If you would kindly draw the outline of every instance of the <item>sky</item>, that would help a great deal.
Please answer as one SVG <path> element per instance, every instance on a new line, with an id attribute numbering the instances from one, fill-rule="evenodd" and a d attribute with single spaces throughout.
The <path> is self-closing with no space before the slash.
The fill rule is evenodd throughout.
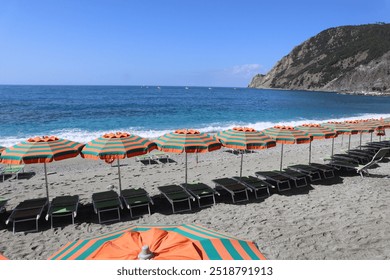
<path id="1" fill-rule="evenodd" d="M 296 46 L 325 29 L 343 25 L 355 25 L 380 22 L 390 23 L 390 0 L 357 0 L 297 1 L 225 0 L 42 0 L 0 0 L 0 84 L 55 85 L 129 85 L 246 87 L 255 74 L 267 72 Z"/>

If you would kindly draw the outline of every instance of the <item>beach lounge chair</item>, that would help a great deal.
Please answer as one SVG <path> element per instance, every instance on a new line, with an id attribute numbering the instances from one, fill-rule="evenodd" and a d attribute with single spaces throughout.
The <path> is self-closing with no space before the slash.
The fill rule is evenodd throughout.
<path id="1" fill-rule="evenodd" d="M 252 189 L 232 178 L 218 178 L 220 179 L 216 179 L 212 180 L 215 184 L 217 188 L 219 188 L 223 189 L 229 193 L 231 194 L 233 203 L 245 201 L 249 200 L 248 194 L 248 190 L 252 191 Z M 237 200 L 236 197 L 238 195 L 244 196 L 243 197 Z"/>
<path id="2" fill-rule="evenodd" d="M 161 193 L 170 203 L 171 204 L 173 213 L 185 212 L 186 211 L 191 211 L 191 200 L 195 201 L 195 198 L 188 192 L 185 189 L 178 185 L 165 185 L 167 186 L 162 186 L 158 187 L 158 188 Z M 187 203 L 184 203 L 186 207 L 183 207 L 183 208 L 179 210 L 175 210 L 175 204 L 179 203 L 184 204 L 182 203 L 184 202 L 188 202 Z M 186 205 L 188 203 L 188 206 Z"/>
<path id="3" fill-rule="evenodd" d="M 317 168 L 322 171 L 322 176 L 323 174 L 324 179 L 328 179 L 333 178 L 335 177 L 334 170 L 335 168 L 333 166 L 326 164 L 314 163 L 310 163 L 310 166 Z"/>
<path id="4" fill-rule="evenodd" d="M 5 207 L 7 203 L 7 200 L 5 198 L 1 197 L 0 198 L 0 213 L 6 212 L 4 211 L 6 210 Z"/>
<path id="5" fill-rule="evenodd" d="M 269 183 L 256 177 L 252 176 L 247 176 L 239 177 L 237 176 L 232 178 L 252 189 L 255 195 L 256 200 L 257 199 L 267 197 L 271 196 L 270 195 L 270 193 L 269 188 L 270 188 L 274 187 Z"/>
<path id="6" fill-rule="evenodd" d="M 73 195 L 73 196 L 68 195 L 66 196 L 60 196 L 53 198 L 50 204 L 49 205 L 48 211 L 46 216 L 46 220 L 51 219 L 51 228 L 53 228 L 53 219 L 56 217 L 71 216 L 72 220 L 72 224 L 74 224 L 74 218 L 76 217 L 78 208 L 79 201 L 79 197 L 77 195 Z"/>
<path id="7" fill-rule="evenodd" d="M 170 161 L 169 155 L 163 152 L 159 151 L 154 151 L 151 155 L 153 158 L 154 159 L 159 162 L 164 163 L 169 163 Z"/>
<path id="8" fill-rule="evenodd" d="M 151 165 L 153 163 L 157 163 L 151 154 L 143 154 L 145 155 L 136 156 L 135 159 L 136 162 L 140 162 L 146 165 L 147 164 Z"/>
<path id="9" fill-rule="evenodd" d="M 365 173 L 366 174 L 369 175 L 368 169 L 379 162 L 386 156 L 387 156 L 390 151 L 390 148 L 382 148 L 375 154 L 369 162 L 363 165 L 358 164 L 349 162 L 347 161 L 331 161 L 330 164 L 337 166 L 343 167 L 348 169 L 352 169 L 356 170 L 356 172 L 360 174 L 363 179 Z"/>
<path id="10" fill-rule="evenodd" d="M 106 222 L 116 221 L 120 221 L 121 217 L 120 216 L 120 210 L 123 207 L 121 203 L 120 199 L 118 195 L 115 191 L 111 190 L 97 193 L 92 194 L 92 200 L 95 213 L 99 216 L 98 217 L 99 223 Z M 102 220 L 101 217 L 101 213 L 108 212 L 110 211 L 116 211 L 118 217 L 113 219 Z"/>
<path id="11" fill-rule="evenodd" d="M 221 194 L 214 189 L 207 185 L 203 183 L 198 183 L 188 184 L 189 183 L 180 185 L 194 197 L 197 199 L 199 208 L 215 205 L 215 195 L 219 195 Z M 213 203 L 201 203 L 201 201 L 210 200 L 210 197 L 212 202 Z"/>
<path id="12" fill-rule="evenodd" d="M 4 182 L 6 176 L 10 176 L 10 180 L 11 179 L 15 177 L 16 177 L 17 180 L 19 177 L 19 173 L 24 172 L 24 169 L 25 165 L 9 165 L 5 167 L 3 167 L 1 175 L 3 176 L 2 181 Z"/>
<path id="13" fill-rule="evenodd" d="M 276 171 L 276 172 L 293 180 L 297 188 L 304 187 L 306 187 L 308 184 L 307 180 L 308 176 L 307 174 L 304 174 L 294 170 L 289 169 L 285 169 L 282 171 Z"/>
<path id="14" fill-rule="evenodd" d="M 11 214 L 8 218 L 5 223 L 7 224 L 12 221 L 13 227 L 13 233 L 15 233 L 16 223 L 19 223 L 29 221 L 35 221 L 35 229 L 31 230 L 31 232 L 38 231 L 38 221 L 48 203 L 47 198 L 39 198 L 33 199 L 26 200 L 18 204 L 13 210 Z"/>
<path id="15" fill-rule="evenodd" d="M 151 203 L 153 205 L 154 203 L 152 199 L 149 195 L 148 192 L 141 188 L 133 188 L 129 189 L 126 189 L 122 190 L 121 195 L 122 200 L 124 203 L 126 207 L 130 211 L 130 215 L 132 218 L 135 217 L 142 216 L 140 215 L 133 215 L 133 208 L 146 207 L 147 207 L 149 215 L 151 215 L 151 211 L 150 207 Z"/>
<path id="16" fill-rule="evenodd" d="M 260 178 L 274 183 L 280 193 L 281 192 L 286 191 L 291 189 L 290 180 L 290 178 L 276 172 L 270 171 L 258 171 L 260 172 L 255 172 L 255 175 Z"/>
<path id="17" fill-rule="evenodd" d="M 332 156 L 331 160 L 335 160 L 348 161 L 354 163 L 362 164 L 366 164 L 369 160 L 370 157 L 365 155 L 347 154 L 336 154 Z"/>
<path id="18" fill-rule="evenodd" d="M 313 182 L 321 180 L 321 175 L 322 171 L 315 167 L 309 165 L 301 164 L 298 164 L 294 165 L 288 166 L 288 169 L 296 171 L 309 176 L 309 177 L 312 183 Z"/>

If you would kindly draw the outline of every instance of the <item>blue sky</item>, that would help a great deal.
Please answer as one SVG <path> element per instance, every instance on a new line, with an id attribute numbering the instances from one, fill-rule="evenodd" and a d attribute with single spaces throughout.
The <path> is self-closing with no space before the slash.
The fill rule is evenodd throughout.
<path id="1" fill-rule="evenodd" d="M 197 0 L 72 0 L 0 0 L 0 84 L 138 85 L 238 86 L 246 86 L 255 73 L 266 73 L 280 59 L 291 51 L 293 47 L 321 31 L 330 27 L 380 22 L 390 22 L 390 0 L 353 1 L 333 0 L 323 1 Z"/>

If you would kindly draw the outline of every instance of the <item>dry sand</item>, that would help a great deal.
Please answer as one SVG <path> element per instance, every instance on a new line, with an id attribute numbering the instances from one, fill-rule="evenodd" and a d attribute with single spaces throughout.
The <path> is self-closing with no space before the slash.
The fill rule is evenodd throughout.
<path id="1" fill-rule="evenodd" d="M 371 171 L 371 176 L 363 179 L 355 173 L 341 173 L 334 179 L 313 184 L 309 187 L 279 194 L 273 189 L 269 198 L 255 201 L 252 193 L 250 201 L 246 203 L 232 204 L 229 194 L 217 198 L 217 204 L 213 207 L 198 209 L 197 204 L 193 203 L 194 211 L 189 213 L 171 214 L 170 204 L 159 196 L 158 186 L 184 182 L 184 155 L 169 154 L 176 163 L 149 165 L 143 165 L 131 158 L 122 161 L 122 182 L 123 188 L 130 186 L 145 188 L 155 199 L 152 215 L 130 220 L 128 209 L 122 211 L 122 221 L 110 224 L 99 224 L 91 206 L 91 196 L 93 192 L 104 191 L 113 183 L 118 191 L 117 169 L 101 161 L 85 160 L 79 157 L 48 164 L 50 188 L 50 197 L 68 194 L 79 194 L 81 204 L 75 225 L 70 224 L 70 220 L 61 220 L 58 227 L 51 229 L 50 224 L 42 217 L 39 224 L 39 232 L 33 233 L 19 232 L 12 234 L 12 225 L 6 226 L 4 222 L 14 207 L 20 202 L 25 199 L 45 196 L 43 164 L 26 165 L 26 171 L 36 173 L 30 178 L 0 182 L 0 196 L 9 199 L 6 213 L 0 214 L 0 252 L 12 259 L 46 259 L 67 242 L 98 235 L 133 225 L 174 225 L 194 223 L 244 239 L 254 241 L 267 259 L 390 259 L 390 178 L 390 163 L 388 159 Z M 239 156 L 221 150 L 212 153 L 200 154 L 198 164 L 195 160 L 195 155 L 189 154 L 188 180 L 206 183 L 213 187 L 212 179 L 238 175 L 240 160 Z M 243 175 L 254 175 L 255 171 L 279 169 L 280 145 L 275 148 L 244 155 Z M 284 145 L 284 166 L 295 163 L 308 163 L 308 145 Z M 313 141 L 312 162 L 321 162 L 331 154 L 331 140 Z M 338 137 L 335 142 L 336 152 L 344 151 L 347 147 L 347 137 Z M 358 145 L 358 137 L 354 136 L 353 146 Z M 363 140 L 368 140 L 370 136 L 365 136 Z"/>

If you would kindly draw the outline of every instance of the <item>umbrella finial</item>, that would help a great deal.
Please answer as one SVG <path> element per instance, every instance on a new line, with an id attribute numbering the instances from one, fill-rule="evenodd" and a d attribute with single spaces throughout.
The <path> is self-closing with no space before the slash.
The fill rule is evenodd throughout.
<path id="1" fill-rule="evenodd" d="M 142 249 L 138 256 L 139 259 L 142 260 L 148 260 L 152 258 L 153 257 L 153 253 L 149 250 L 149 246 L 148 245 L 144 245 L 143 247 L 142 245 Z"/>

